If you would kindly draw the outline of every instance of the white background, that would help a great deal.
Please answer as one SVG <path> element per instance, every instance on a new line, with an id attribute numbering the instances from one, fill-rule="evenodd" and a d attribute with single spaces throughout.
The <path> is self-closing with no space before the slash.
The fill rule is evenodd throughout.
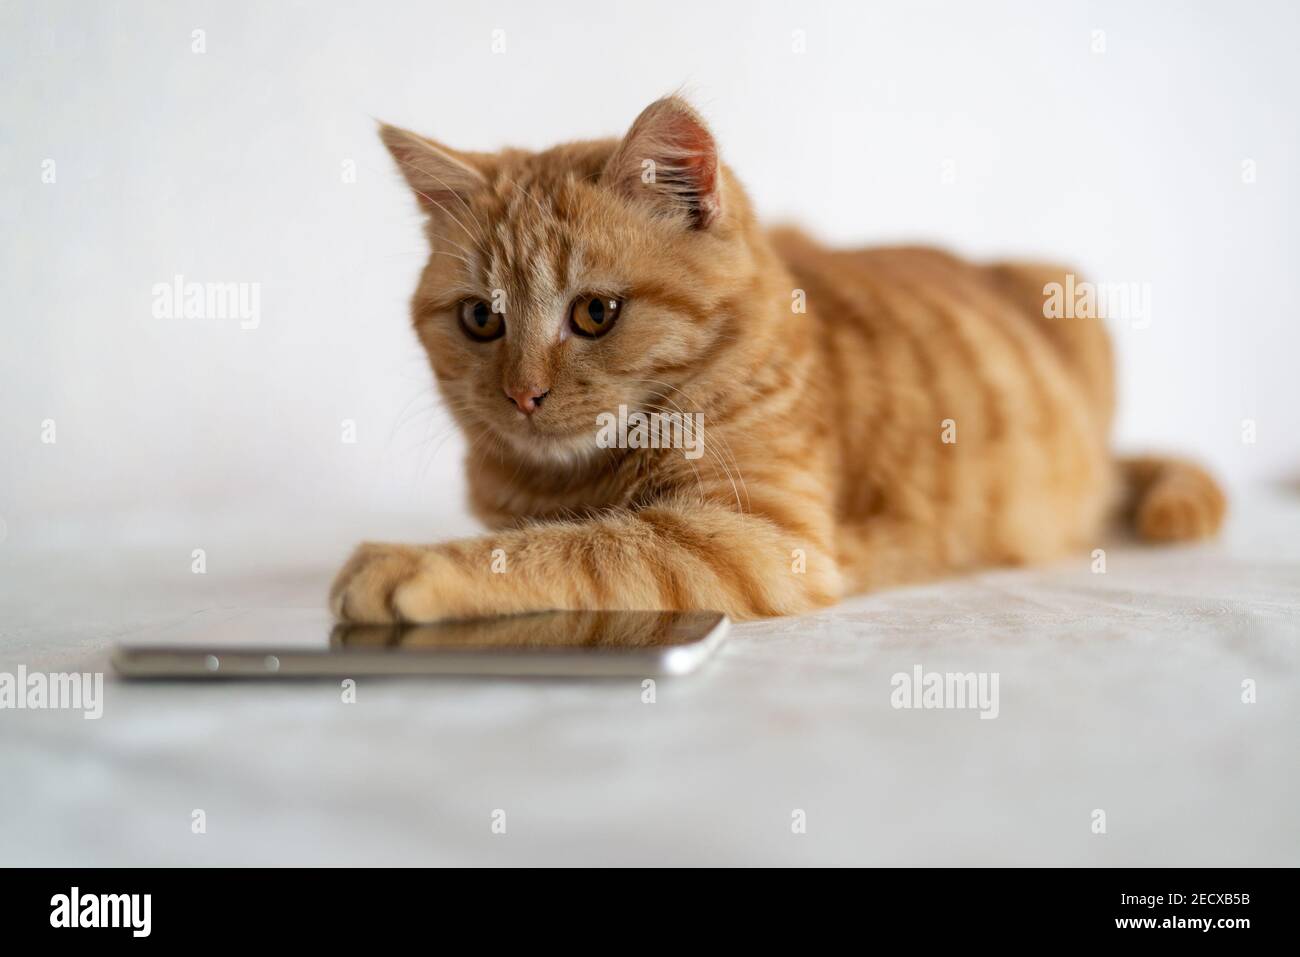
<path id="1" fill-rule="evenodd" d="M 178 514 L 226 515 L 309 506 L 365 524 L 368 516 L 459 512 L 463 445 L 434 401 L 429 374 L 407 325 L 406 302 L 423 259 L 417 209 L 373 133 L 379 117 L 469 150 L 619 134 L 648 101 L 683 86 L 711 121 L 725 154 L 767 218 L 797 221 L 835 243 L 932 240 L 973 256 L 1039 256 L 1074 264 L 1092 279 L 1151 283 L 1153 315 L 1149 329 L 1116 326 L 1122 393 L 1119 443 L 1193 450 L 1234 481 L 1294 480 L 1300 465 L 1299 338 L 1290 294 L 1300 250 L 1297 204 L 1298 9 L 1293 3 L 786 3 L 426 3 L 164 3 L 6 2 L 0 9 L 0 516 L 10 543 L 45 544 L 92 526 L 148 540 Z M 261 324 L 153 318 L 151 287 L 180 274 L 192 281 L 261 283 Z M 1258 421 L 1258 443 L 1241 442 L 1242 419 Z M 356 420 L 358 443 L 340 442 L 341 420 Z M 191 52 L 193 30 L 206 30 L 206 53 Z M 56 422 L 56 444 L 40 442 L 45 419 Z M 1242 161 L 1254 160 L 1258 180 L 1243 183 Z M 57 182 L 41 182 L 46 159 L 56 161 Z M 793 53 L 794 30 L 805 30 L 806 54 Z M 505 31 L 505 53 L 492 53 L 493 30 Z M 346 160 L 357 164 L 354 184 L 340 176 Z M 408 537 L 438 538 L 432 522 Z"/>

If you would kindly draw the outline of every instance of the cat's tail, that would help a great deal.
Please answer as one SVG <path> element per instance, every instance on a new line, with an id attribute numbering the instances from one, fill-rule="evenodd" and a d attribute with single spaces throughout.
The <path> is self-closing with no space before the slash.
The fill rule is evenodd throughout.
<path id="1" fill-rule="evenodd" d="M 1211 536 L 1219 530 L 1227 510 L 1227 499 L 1219 484 L 1206 470 L 1194 463 L 1176 458 L 1152 456 L 1122 457 L 1118 462 L 1124 486 L 1123 513 L 1141 539 L 1163 543 L 1192 540 Z"/>

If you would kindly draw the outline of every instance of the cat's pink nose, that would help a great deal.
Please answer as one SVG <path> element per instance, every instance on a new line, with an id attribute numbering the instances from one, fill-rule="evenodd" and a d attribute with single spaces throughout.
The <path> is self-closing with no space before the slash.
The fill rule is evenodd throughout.
<path id="1" fill-rule="evenodd" d="M 526 414 L 532 414 L 541 404 L 549 390 L 544 390 L 537 387 L 522 387 L 512 389 L 507 387 L 504 392 L 520 411 Z"/>

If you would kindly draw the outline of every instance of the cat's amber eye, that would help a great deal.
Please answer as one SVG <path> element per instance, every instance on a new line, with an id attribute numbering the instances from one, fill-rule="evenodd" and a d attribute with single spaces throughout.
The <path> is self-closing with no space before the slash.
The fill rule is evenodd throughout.
<path id="1" fill-rule="evenodd" d="M 496 339 L 503 335 L 505 330 L 504 315 L 494 311 L 489 303 L 480 299 L 468 299 L 461 302 L 458 309 L 460 325 L 465 333 L 472 339 L 484 342 Z"/>
<path id="2" fill-rule="evenodd" d="M 588 338 L 597 338 L 608 332 L 614 325 L 620 313 L 622 306 L 621 300 L 606 296 L 589 295 L 580 297 L 574 301 L 571 307 L 569 320 L 571 329 L 575 334 Z"/>

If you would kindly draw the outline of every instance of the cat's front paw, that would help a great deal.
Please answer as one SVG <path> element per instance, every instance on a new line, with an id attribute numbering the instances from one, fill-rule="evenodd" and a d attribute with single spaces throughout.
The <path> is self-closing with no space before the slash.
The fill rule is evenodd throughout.
<path id="1" fill-rule="evenodd" d="M 330 609 L 339 621 L 366 623 L 388 623 L 405 620 L 396 598 L 399 588 L 417 581 L 422 573 L 422 564 L 430 549 L 413 546 L 367 543 L 358 546 L 336 577 L 330 591 Z"/>

